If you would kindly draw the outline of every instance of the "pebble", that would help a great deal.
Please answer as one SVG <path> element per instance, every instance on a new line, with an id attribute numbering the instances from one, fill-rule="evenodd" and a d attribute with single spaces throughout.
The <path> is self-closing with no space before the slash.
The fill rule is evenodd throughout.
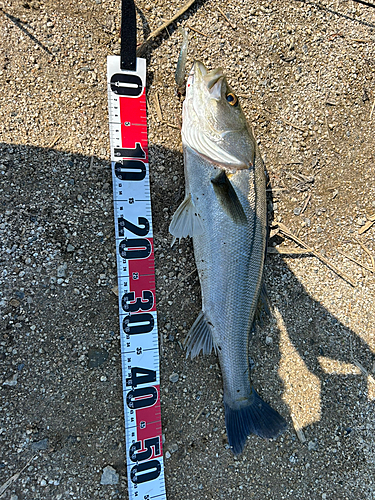
<path id="1" fill-rule="evenodd" d="M 171 457 L 171 453 L 168 451 L 166 451 L 165 455 L 166 459 L 169 459 Z"/>
<path id="2" fill-rule="evenodd" d="M 57 277 L 60 278 L 64 278 L 66 275 L 67 267 L 67 263 L 63 263 L 62 265 L 58 266 L 57 271 Z"/>
<path id="3" fill-rule="evenodd" d="M 169 377 L 170 382 L 175 383 L 179 380 L 179 375 L 177 373 L 173 372 Z"/>
<path id="4" fill-rule="evenodd" d="M 299 207 L 295 207 L 293 211 L 294 215 L 298 216 L 298 214 L 299 216 L 301 212 L 301 208 Z"/>
<path id="5" fill-rule="evenodd" d="M 119 480 L 119 475 L 114 468 L 110 466 L 106 466 L 103 470 L 103 471 L 100 482 L 101 485 L 113 485 L 118 484 Z"/>
<path id="6" fill-rule="evenodd" d="M 42 450 L 46 450 L 48 447 L 48 438 L 45 438 L 37 442 L 33 442 L 31 445 L 31 449 L 34 451 Z"/>
<path id="7" fill-rule="evenodd" d="M 178 446 L 177 443 L 172 443 L 174 444 L 171 444 L 169 448 L 169 452 L 172 454 L 176 452 L 178 450 Z"/>
<path id="8" fill-rule="evenodd" d="M 8 386 L 13 386 L 17 385 L 17 383 L 18 373 L 16 372 L 9 378 L 3 382 L 3 385 Z"/>
<path id="9" fill-rule="evenodd" d="M 105 349 L 95 348 L 89 348 L 88 355 L 88 360 L 89 358 L 88 364 L 89 368 L 93 368 L 98 367 L 104 363 L 108 358 L 109 354 L 108 353 Z"/>
<path id="10" fill-rule="evenodd" d="M 312 440 L 314 441 L 309 441 L 308 445 L 308 449 L 309 451 L 313 451 L 317 450 L 318 446 L 318 444 L 316 440 Z"/>
<path id="11" fill-rule="evenodd" d="M 9 301 L 9 305 L 15 308 L 17 308 L 20 304 L 20 303 L 17 299 L 13 298 Z"/>
<path id="12" fill-rule="evenodd" d="M 67 252 L 74 252 L 75 248 L 74 246 L 69 243 L 67 246 Z"/>

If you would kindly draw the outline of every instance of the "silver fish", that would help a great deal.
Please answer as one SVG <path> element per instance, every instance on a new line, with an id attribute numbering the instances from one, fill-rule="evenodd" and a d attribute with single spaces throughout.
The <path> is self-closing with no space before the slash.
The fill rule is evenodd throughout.
<path id="1" fill-rule="evenodd" d="M 225 420 L 229 443 L 235 455 L 241 453 L 250 434 L 255 434 L 264 438 L 274 438 L 286 429 L 286 421 L 255 392 L 250 380 L 249 355 L 249 340 L 263 292 L 263 270 L 266 250 L 267 230 L 266 187 L 264 167 L 258 147 L 235 94 L 228 84 L 221 68 L 208 71 L 201 62 L 196 61 L 187 82 L 183 113 L 182 139 L 184 153 L 186 188 L 185 198 L 174 214 L 169 229 L 174 238 L 193 237 L 194 253 L 201 286 L 202 298 L 202 309 L 186 338 L 187 354 L 195 358 L 199 353 L 210 354 L 213 348 L 218 355 L 223 377 Z"/>

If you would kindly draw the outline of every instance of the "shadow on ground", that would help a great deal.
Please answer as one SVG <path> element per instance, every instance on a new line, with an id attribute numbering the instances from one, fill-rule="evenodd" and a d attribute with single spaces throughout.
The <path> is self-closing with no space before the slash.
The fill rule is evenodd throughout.
<path id="1" fill-rule="evenodd" d="M 0 144 L 0 194 L 2 243 L 0 363 L 2 382 L 11 380 L 16 373 L 16 385 L 1 385 L 2 416 L 5 431 L 0 435 L 0 460 L 6 479 L 11 475 L 10 463 L 20 468 L 36 453 L 43 454 L 52 470 L 70 470 L 69 478 L 46 485 L 45 498 L 54 498 L 63 493 L 71 478 L 76 477 L 76 492 L 92 483 L 92 492 L 98 488 L 101 468 L 110 463 L 123 475 L 115 495 L 123 495 L 126 488 L 124 459 L 125 455 L 117 307 L 117 299 L 112 290 L 116 283 L 111 174 L 108 161 L 24 145 Z M 262 328 L 253 338 L 251 354 L 257 364 L 254 374 L 254 383 L 259 391 L 290 420 L 289 415 L 303 428 L 310 426 L 309 438 L 313 450 L 319 436 L 316 426 L 329 428 L 342 439 L 361 429 L 360 408 L 370 404 L 368 399 L 374 398 L 370 377 L 365 377 L 354 360 L 371 373 L 374 357 L 374 346 L 369 346 L 308 294 L 280 256 L 270 255 L 267 261 L 267 284 L 276 315 L 265 324 L 265 332 L 273 339 L 270 345 Z M 177 341 L 183 341 L 182 331 L 190 327 L 200 309 L 199 289 L 190 241 L 171 249 L 167 226 L 184 193 L 182 154 L 151 145 L 150 154 L 157 290 L 160 305 L 159 326 L 165 341 L 161 362 L 162 384 L 168 385 L 169 365 L 172 361 L 178 372 L 186 374 L 185 383 L 189 390 L 202 383 L 220 400 L 220 372 L 216 373 L 214 380 L 197 379 L 195 369 L 207 364 L 207 359 L 187 360 Z M 192 416 L 193 406 L 186 405 L 184 414 L 173 403 L 166 398 L 162 407 L 163 419 L 170 429 L 175 424 L 181 429 Z M 93 347 L 106 350 L 108 357 L 99 367 L 89 368 L 88 350 Z M 350 470 L 365 460 L 362 449 L 350 449 L 342 459 Z M 193 448 L 207 454 L 208 449 L 189 440 L 183 445 L 184 453 L 194 453 Z M 212 437 L 228 462 L 234 459 L 222 446 L 226 442 Z M 22 492 L 29 486 L 21 480 L 15 491 Z M 30 470 L 28 485 L 40 481 Z M 222 413 L 216 424 L 224 429 Z M 167 475 L 172 472 L 170 462 L 166 466 Z M 215 358 L 211 355 L 209 362 L 215 364 Z"/>

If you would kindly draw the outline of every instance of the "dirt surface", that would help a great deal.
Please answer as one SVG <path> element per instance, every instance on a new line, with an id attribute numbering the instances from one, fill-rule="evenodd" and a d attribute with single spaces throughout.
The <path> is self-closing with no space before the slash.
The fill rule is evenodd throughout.
<path id="1" fill-rule="evenodd" d="M 375 211 L 375 9 L 348 0 L 286 1 L 241 0 L 219 5 L 234 26 L 230 26 L 213 1 L 199 2 L 147 49 L 150 159 L 159 325 L 164 344 L 160 360 L 166 482 L 169 499 L 375 499 L 374 273 L 370 256 L 375 257 L 375 225 L 358 234 Z M 4 0 L 0 13 L 2 49 L 0 54 L 1 108 L 0 170 L 1 234 L 0 298 L 1 318 L 0 345 L 0 486 L 13 477 L 0 498 L 13 500 L 127 498 L 117 299 L 112 290 L 116 283 L 106 84 L 106 56 L 119 52 L 120 3 L 112 0 L 78 1 Z M 178 127 L 182 107 L 175 93 L 174 72 L 181 42 L 177 25 L 190 26 L 189 66 L 196 57 L 212 68 L 221 65 L 239 96 L 260 145 L 270 179 L 270 209 L 274 224 L 281 222 L 348 276 L 354 287 L 313 255 L 268 255 L 266 281 L 274 312 L 252 338 L 253 385 L 288 421 L 288 432 L 273 442 L 251 437 L 242 455 L 236 459 L 228 448 L 225 430 L 220 369 L 214 356 L 187 361 L 181 343 L 200 309 L 200 290 L 190 240 L 171 248 L 168 224 L 184 193 L 182 150 L 179 130 L 159 121 L 154 100 L 158 94 L 164 121 Z M 183 2 L 137 2 L 139 42 L 174 14 Z M 120 476 L 116 485 L 100 485 L 102 471 L 109 464 Z M 279 232 L 270 241 L 270 245 L 290 249 L 298 246 Z M 341 251 L 371 269 L 365 269 L 342 255 Z M 169 380 L 173 372 L 179 374 L 177 383 Z"/>

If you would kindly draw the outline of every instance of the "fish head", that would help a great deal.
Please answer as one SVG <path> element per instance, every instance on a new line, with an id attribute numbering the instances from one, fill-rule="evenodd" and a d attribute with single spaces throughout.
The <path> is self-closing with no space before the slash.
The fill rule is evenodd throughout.
<path id="1" fill-rule="evenodd" d="M 229 85 L 222 69 L 218 68 L 208 71 L 203 63 L 195 61 L 186 85 L 186 96 L 183 107 L 183 116 L 182 135 L 183 145 L 188 147 L 222 167 L 232 170 L 251 168 L 254 162 L 256 145 L 252 132 L 248 125 L 237 96 Z"/>

